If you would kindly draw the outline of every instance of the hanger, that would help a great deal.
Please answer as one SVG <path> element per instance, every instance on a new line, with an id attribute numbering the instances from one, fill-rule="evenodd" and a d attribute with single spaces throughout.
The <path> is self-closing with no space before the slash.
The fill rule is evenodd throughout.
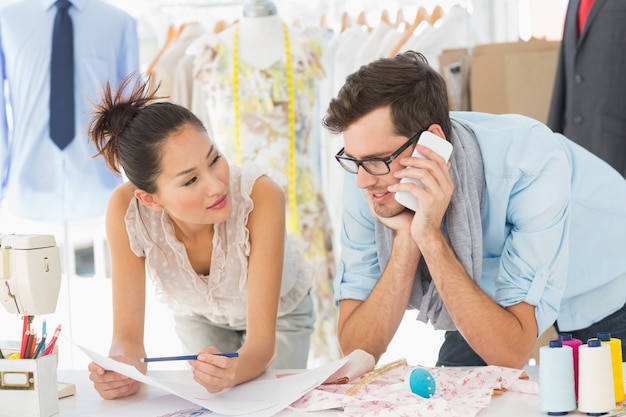
<path id="1" fill-rule="evenodd" d="M 367 26 L 365 13 L 366 12 L 362 11 L 358 14 L 356 21 L 356 23 L 362 26 Z"/>
<path id="2" fill-rule="evenodd" d="M 228 27 L 228 26 L 227 22 L 221 19 L 215 23 L 213 30 L 213 33 L 217 34 L 218 33 L 219 33 Z"/>
<path id="3" fill-rule="evenodd" d="M 428 19 L 429 24 L 433 25 L 439 20 L 443 17 L 444 12 L 442 6 L 438 5 L 434 7 L 434 8 Z"/>
<path id="4" fill-rule="evenodd" d="M 147 76 L 152 74 L 155 66 L 165 51 L 174 40 L 178 37 L 182 30 L 181 28 L 177 29 L 173 24 L 169 24 L 167 31 L 166 38 L 163 45 L 147 68 L 146 72 Z"/>
<path id="5" fill-rule="evenodd" d="M 361 11 L 357 17 L 356 21 L 359 26 L 368 31 L 371 31 L 372 29 L 367 23 L 367 21 L 365 11 Z"/>
<path id="6" fill-rule="evenodd" d="M 325 13 L 322 13 L 320 17 L 319 24 L 320 28 L 327 29 L 327 26 L 326 17 Z"/>
<path id="7" fill-rule="evenodd" d="M 392 25 L 389 16 L 388 12 L 385 8 L 381 11 L 380 22 L 388 23 L 386 24 Z"/>
<path id="8" fill-rule="evenodd" d="M 349 26 L 350 28 L 351 22 L 350 17 L 348 13 L 346 12 L 345 11 L 342 15 L 341 22 L 341 26 L 340 33 L 343 33 Z"/>
<path id="9" fill-rule="evenodd" d="M 187 22 L 183 22 L 178 28 L 176 31 L 174 38 L 175 39 L 176 39 L 181 36 L 188 24 Z"/>
<path id="10" fill-rule="evenodd" d="M 173 40 L 175 40 L 180 39 L 187 31 L 187 33 L 191 32 L 193 34 L 195 30 L 202 27 L 200 23 L 197 21 L 190 21 L 186 22 L 183 22 L 179 27 Z"/>
<path id="11" fill-rule="evenodd" d="M 398 29 L 399 28 L 401 27 L 406 29 L 406 25 L 408 24 L 404 16 L 402 8 L 398 8 L 395 21 L 393 24 L 394 28 Z"/>
<path id="12" fill-rule="evenodd" d="M 396 55 L 413 34 L 416 29 L 423 21 L 427 21 L 428 17 L 429 17 L 428 13 L 424 7 L 419 7 L 414 20 L 412 24 L 405 30 L 402 37 L 391 50 L 389 57 L 392 57 Z"/>

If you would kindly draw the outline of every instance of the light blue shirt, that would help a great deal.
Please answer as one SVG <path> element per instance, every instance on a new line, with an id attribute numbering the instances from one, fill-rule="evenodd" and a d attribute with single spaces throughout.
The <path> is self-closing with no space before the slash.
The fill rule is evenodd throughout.
<path id="1" fill-rule="evenodd" d="M 578 145 L 536 121 L 519 115 L 492 115 L 474 112 L 452 112 L 450 116 L 474 132 L 482 154 L 486 183 L 483 216 L 483 265 L 480 286 L 494 300 L 504 307 L 523 302 L 534 305 L 539 331 L 543 332 L 558 319 L 559 328 L 565 331 L 585 328 L 621 308 L 626 301 L 626 180 L 606 163 Z M 350 299 L 364 300 L 374 288 L 385 266 L 378 263 L 373 220 L 362 190 L 356 188 L 356 175 L 347 174 L 345 179 L 341 241 L 341 256 L 334 284 L 335 300 Z"/>
<path id="2" fill-rule="evenodd" d="M 122 181 L 107 170 L 102 157 L 91 159 L 98 151 L 88 140 L 88 124 L 93 112 L 92 105 L 98 102 L 104 85 L 109 80 L 114 90 L 129 73 L 139 71 L 139 50 L 136 20 L 125 12 L 100 0 L 73 0 L 69 12 L 73 20 L 75 65 L 76 136 L 71 144 L 61 152 L 49 137 L 50 58 L 53 22 L 56 13 L 55 0 L 24 0 L 0 9 L 0 81 L 0 118 L 0 200 L 6 197 L 9 209 L 17 216 L 42 221 L 62 221 L 87 219 L 103 215 L 110 192 Z"/>

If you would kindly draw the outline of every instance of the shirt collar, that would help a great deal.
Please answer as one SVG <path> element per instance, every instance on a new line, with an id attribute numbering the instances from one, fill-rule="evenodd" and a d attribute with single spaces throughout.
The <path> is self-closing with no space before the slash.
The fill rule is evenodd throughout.
<path id="1" fill-rule="evenodd" d="M 80 11 L 84 8 L 86 4 L 89 0 L 68 0 L 73 4 L 71 5 Z M 44 10 L 49 10 L 49 9 L 54 7 L 57 0 L 41 0 L 42 4 Z"/>

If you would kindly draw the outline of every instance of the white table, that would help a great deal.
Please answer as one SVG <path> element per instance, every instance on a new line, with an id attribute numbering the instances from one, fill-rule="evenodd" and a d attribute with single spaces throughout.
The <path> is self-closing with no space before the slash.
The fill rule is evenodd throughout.
<path id="1" fill-rule="evenodd" d="M 107 412 L 150 399 L 154 399 L 167 394 L 167 393 L 155 387 L 145 386 L 135 396 L 114 400 L 102 400 L 93 387 L 86 370 L 58 370 L 58 380 L 62 382 L 69 382 L 76 385 L 76 394 L 59 400 L 60 413 L 58 415 L 62 417 L 73 417 L 96 416 L 101 413 Z M 479 417 L 546 417 L 547 413 L 541 412 L 539 408 L 539 399 L 538 395 L 523 394 L 515 392 L 507 392 L 502 395 L 493 397 L 490 406 L 479 413 Z M 336 411 L 331 411 L 307 413 L 285 410 L 278 415 L 282 417 L 287 417 L 297 415 L 306 415 L 310 417 L 324 417 L 341 415 Z M 182 371 L 151 371 L 150 375 L 158 377 Z M 534 366 L 527 370 L 533 380 L 537 380 L 537 370 Z M 586 414 L 575 411 L 569 413 L 569 416 L 586 416 Z M 176 410 L 163 410 L 163 413 Z"/>

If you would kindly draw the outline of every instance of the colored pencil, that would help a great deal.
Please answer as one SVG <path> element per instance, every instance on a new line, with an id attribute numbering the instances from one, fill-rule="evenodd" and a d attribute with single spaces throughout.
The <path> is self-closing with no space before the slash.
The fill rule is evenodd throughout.
<path id="1" fill-rule="evenodd" d="M 178 356 L 156 357 L 149 357 L 140 359 L 140 362 L 155 362 L 166 361 L 189 360 L 197 360 L 198 355 L 184 355 L 182 356 Z M 238 357 L 239 356 L 238 352 L 230 352 L 228 353 L 217 353 L 213 355 L 218 356 L 222 356 L 232 358 Z"/>

